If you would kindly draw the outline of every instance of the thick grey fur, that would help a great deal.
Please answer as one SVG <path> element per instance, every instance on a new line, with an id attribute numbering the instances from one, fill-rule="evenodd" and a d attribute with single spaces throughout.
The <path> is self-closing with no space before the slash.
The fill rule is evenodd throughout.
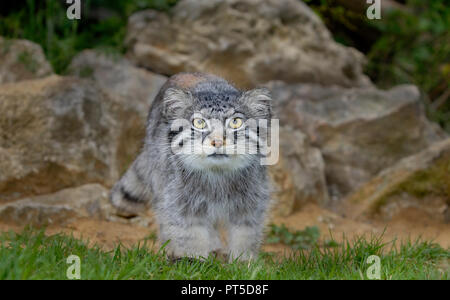
<path id="1" fill-rule="evenodd" d="M 162 244 L 170 240 L 166 248 L 172 257 L 187 257 L 200 258 L 216 252 L 227 254 L 230 260 L 237 259 L 247 260 L 256 257 L 263 237 L 263 228 L 269 204 L 269 191 L 268 178 L 265 166 L 260 165 L 260 154 L 243 154 L 233 155 L 228 158 L 211 158 L 200 155 L 175 155 L 171 149 L 171 139 L 170 128 L 173 121 L 179 118 L 190 120 L 195 112 L 201 112 L 203 117 L 224 121 L 238 112 L 246 119 L 270 119 L 271 111 L 268 91 L 264 89 L 257 89 L 245 92 L 239 90 L 223 79 L 212 75 L 197 73 L 181 73 L 171 77 L 156 96 L 149 113 L 144 146 L 142 151 L 123 176 L 114 186 L 110 196 L 111 202 L 122 214 L 133 214 L 150 204 L 160 227 L 159 237 Z M 219 225 L 225 228 L 227 244 L 226 248 L 220 238 L 218 229 Z M 210 132 L 206 132 L 204 140 L 208 141 Z M 246 134 L 241 129 L 238 134 Z"/>

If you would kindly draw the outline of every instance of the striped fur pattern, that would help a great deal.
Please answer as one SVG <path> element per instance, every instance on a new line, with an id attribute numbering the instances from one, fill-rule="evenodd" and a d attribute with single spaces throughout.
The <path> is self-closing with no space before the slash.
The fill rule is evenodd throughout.
<path id="1" fill-rule="evenodd" d="M 227 254 L 230 260 L 235 259 L 249 260 L 257 255 L 263 236 L 264 222 L 269 203 L 269 188 L 266 167 L 259 163 L 260 153 L 250 154 L 220 155 L 225 147 L 237 147 L 234 143 L 238 137 L 248 138 L 258 135 L 258 131 L 244 130 L 236 130 L 225 135 L 227 120 L 236 116 L 245 119 L 271 119 L 270 96 L 266 89 L 256 89 L 244 92 L 239 90 L 223 79 L 212 75 L 197 73 L 181 73 L 171 77 L 157 95 L 149 113 L 144 149 L 111 191 L 110 200 L 120 214 L 127 216 L 135 214 L 150 205 L 154 211 L 159 227 L 159 237 L 162 244 L 170 240 L 166 248 L 173 258 L 186 257 L 196 258 L 207 257 L 212 253 Z M 201 136 L 202 144 L 214 153 L 176 154 L 171 147 L 178 134 L 171 127 L 178 118 L 190 121 L 196 115 L 209 120 L 207 129 L 199 133 L 195 128 L 190 129 L 192 136 Z M 226 230 L 226 247 L 219 236 L 219 225 Z M 217 139 L 225 144 L 217 148 Z"/>

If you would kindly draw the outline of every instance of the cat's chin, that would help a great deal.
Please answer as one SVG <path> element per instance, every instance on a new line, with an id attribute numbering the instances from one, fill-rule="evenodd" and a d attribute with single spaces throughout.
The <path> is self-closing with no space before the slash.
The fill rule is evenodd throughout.
<path id="1" fill-rule="evenodd" d="M 210 172 L 236 171 L 240 169 L 248 167 L 250 161 L 246 157 L 238 155 L 233 155 L 215 154 L 213 155 L 204 156 L 200 155 L 196 155 L 182 159 L 183 162 L 186 167 L 198 171 L 212 171 Z"/>

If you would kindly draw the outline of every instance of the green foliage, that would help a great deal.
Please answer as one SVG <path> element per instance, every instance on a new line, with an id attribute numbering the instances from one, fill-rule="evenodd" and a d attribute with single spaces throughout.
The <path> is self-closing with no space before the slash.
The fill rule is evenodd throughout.
<path id="1" fill-rule="evenodd" d="M 371 36 L 373 30 L 370 25 L 366 22 L 367 20 L 365 14 L 353 11 L 344 7 L 336 0 L 301 0 L 304 2 L 317 13 L 326 26 L 333 34 L 334 39 L 339 43 L 357 48 L 365 53 L 369 48 L 371 43 L 373 42 Z M 364 39 L 360 37 L 364 35 Z"/>
<path id="2" fill-rule="evenodd" d="M 269 243 L 281 243 L 289 246 L 296 250 L 303 249 L 309 249 L 317 243 L 320 236 L 320 232 L 318 226 L 307 227 L 303 230 L 291 231 L 283 224 L 280 226 L 274 225 L 276 224 L 271 224 L 269 233 L 266 241 Z"/>
<path id="3" fill-rule="evenodd" d="M 164 10 L 175 4 L 177 0 L 132 0 L 128 1 L 114 0 L 89 0 L 83 1 L 81 20 L 67 20 L 66 11 L 68 7 L 65 1 L 45 0 L 26 0 L 26 7 L 11 8 L 7 15 L 1 16 L 0 29 L 0 35 L 9 38 L 19 38 L 31 40 L 41 45 L 56 73 L 64 73 L 72 58 L 80 51 L 87 48 L 99 48 L 103 50 L 121 53 L 125 51 L 123 41 L 125 36 L 126 24 L 129 15 L 138 10 L 149 8 Z"/>
<path id="4" fill-rule="evenodd" d="M 381 36 L 375 43 L 368 54 L 369 63 L 367 69 L 369 76 L 382 87 L 389 87 L 397 84 L 408 83 L 417 84 L 427 95 L 430 111 L 430 116 L 446 129 L 450 131 L 450 6 L 441 0 L 431 0 L 427 1 L 415 0 L 409 0 L 407 3 L 412 12 L 393 11 L 390 15 L 383 16 L 383 20 L 371 22 L 381 32 Z"/>
<path id="5" fill-rule="evenodd" d="M 43 231 L 27 229 L 21 233 L 4 233 L 0 235 L 0 279 L 66 279 L 66 270 L 71 265 L 66 262 L 67 256 L 74 255 L 80 256 L 81 266 L 81 279 L 233 279 L 237 280 L 248 279 L 367 279 L 366 272 L 370 266 L 367 262 L 367 258 L 372 255 L 378 255 L 381 260 L 381 279 L 450 279 L 450 251 L 428 242 L 409 242 L 396 246 L 395 242 L 383 244 L 380 237 L 362 238 L 344 242 L 340 246 L 332 248 L 322 248 L 316 245 L 306 251 L 298 251 L 289 258 L 278 258 L 265 252 L 250 264 L 241 262 L 225 263 L 210 257 L 203 261 L 183 259 L 176 263 L 168 262 L 164 255 L 164 249 L 153 249 L 153 235 L 148 238 L 146 243 L 128 249 L 120 245 L 111 251 L 104 251 L 97 247 L 88 247 L 86 243 L 73 237 L 61 234 L 46 236 Z"/>
<path id="6" fill-rule="evenodd" d="M 342 6 L 342 1 L 332 0 L 304 0 L 321 18 L 333 35 L 336 41 L 345 45 L 354 47 L 366 54 L 368 59 L 368 63 L 365 71 L 376 84 L 383 88 L 388 88 L 398 84 L 409 83 L 417 85 L 424 93 L 429 117 L 440 125 L 450 133 L 450 6 L 443 0 L 416 0 L 396 1 L 403 4 L 404 10 L 393 11 L 388 14 L 383 13 L 381 20 L 368 20 L 363 12 L 355 12 Z"/>

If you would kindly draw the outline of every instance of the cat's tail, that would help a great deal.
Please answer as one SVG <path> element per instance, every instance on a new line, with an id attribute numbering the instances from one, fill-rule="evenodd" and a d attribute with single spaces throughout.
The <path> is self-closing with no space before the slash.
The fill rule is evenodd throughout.
<path id="1" fill-rule="evenodd" d="M 139 174 L 138 164 L 139 156 L 121 178 L 113 187 L 110 192 L 109 198 L 112 205 L 116 210 L 116 213 L 121 216 L 128 217 L 136 216 L 141 212 L 145 211 L 148 207 L 152 198 L 149 183 L 142 174 Z"/>

